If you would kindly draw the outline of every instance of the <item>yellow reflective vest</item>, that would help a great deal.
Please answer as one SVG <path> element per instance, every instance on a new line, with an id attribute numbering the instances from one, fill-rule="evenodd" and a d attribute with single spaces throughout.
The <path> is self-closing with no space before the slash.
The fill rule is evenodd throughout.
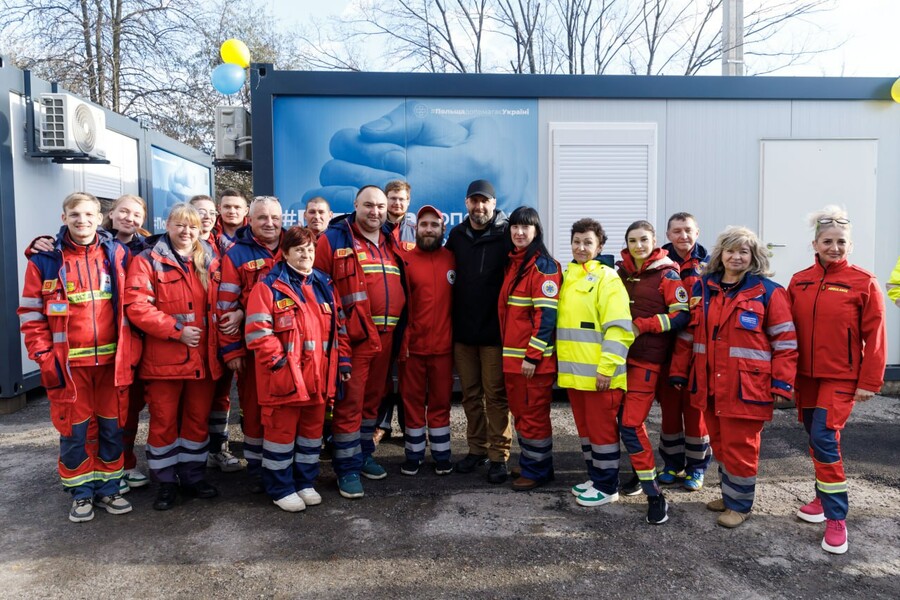
<path id="1" fill-rule="evenodd" d="M 558 385 L 563 388 L 591 391 L 596 390 L 596 374 L 611 377 L 610 389 L 626 389 L 626 359 L 628 350 L 634 339 L 628 294 L 621 280 L 614 270 L 595 259 L 583 264 L 569 263 L 559 296 L 557 325 Z"/>
<path id="2" fill-rule="evenodd" d="M 900 306 L 900 259 L 899 258 L 886 285 L 889 299 L 898 306 Z"/>

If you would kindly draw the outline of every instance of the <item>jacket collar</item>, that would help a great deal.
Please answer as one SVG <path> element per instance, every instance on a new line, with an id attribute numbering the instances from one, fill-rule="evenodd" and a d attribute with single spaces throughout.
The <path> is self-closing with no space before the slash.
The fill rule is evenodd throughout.
<path id="1" fill-rule="evenodd" d="M 703 246 L 696 242 L 692 250 L 689 259 L 697 260 L 699 262 L 705 262 L 708 258 L 708 252 Z M 675 262 L 680 265 L 684 264 L 688 259 L 683 260 L 678 253 L 673 244 L 670 242 L 662 246 L 668 253 L 669 257 Z"/>

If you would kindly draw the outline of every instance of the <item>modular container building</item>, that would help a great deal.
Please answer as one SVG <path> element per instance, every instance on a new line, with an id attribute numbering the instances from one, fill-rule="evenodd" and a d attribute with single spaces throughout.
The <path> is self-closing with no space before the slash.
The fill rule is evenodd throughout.
<path id="1" fill-rule="evenodd" d="M 63 92 L 56 85 L 36 78 L 7 64 L 0 57 L 0 253 L 3 268 L 0 277 L 0 413 L 23 407 L 26 392 L 41 385 L 37 365 L 27 358 L 16 314 L 27 262 L 23 251 L 35 237 L 49 234 L 55 236 L 61 226 L 62 200 L 73 191 L 89 192 L 107 204 L 123 194 L 139 195 L 147 201 L 150 210 L 144 227 L 156 231 L 163 230 L 167 207 L 196 193 L 211 194 L 213 176 L 212 157 L 147 128 L 138 122 Z M 90 152 L 49 151 L 38 147 L 45 139 L 39 138 L 46 94 L 65 95 L 67 122 L 61 144 L 86 136 L 94 147 Z M 89 123 L 79 120 L 90 112 Z"/>
<path id="2" fill-rule="evenodd" d="M 701 228 L 700 243 L 711 247 L 718 232 L 729 225 L 745 225 L 758 232 L 771 251 L 776 280 L 786 285 L 793 273 L 813 263 L 812 233 L 805 216 L 829 203 L 846 206 L 852 219 L 854 247 L 850 260 L 886 281 L 900 253 L 900 107 L 890 99 L 891 78 L 681 77 L 374 73 L 277 71 L 270 64 L 254 64 L 251 69 L 254 192 L 279 196 L 285 206 L 286 224 L 298 222 L 305 202 L 316 195 L 328 199 L 336 213 L 352 211 L 352 199 L 359 187 L 403 178 L 412 184 L 411 211 L 427 203 L 439 207 L 452 227 L 465 216 L 464 192 L 471 179 L 490 179 L 496 186 L 499 207 L 507 212 L 524 203 L 540 210 L 549 248 L 563 264 L 570 259 L 569 228 L 578 217 L 599 218 L 610 236 L 604 252 L 616 254 L 624 247 L 624 228 L 639 218 L 655 223 L 662 244 L 668 216 L 684 210 L 696 216 Z M 889 380 L 900 380 L 900 310 L 888 306 Z"/>

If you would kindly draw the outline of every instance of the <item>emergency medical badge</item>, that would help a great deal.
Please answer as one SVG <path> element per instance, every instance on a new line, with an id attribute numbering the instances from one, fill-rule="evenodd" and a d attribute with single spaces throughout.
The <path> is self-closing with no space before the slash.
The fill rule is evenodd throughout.
<path id="1" fill-rule="evenodd" d="M 686 303 L 688 300 L 688 295 L 686 289 L 680 286 L 676 289 L 675 296 L 677 301 L 681 303 Z"/>
<path id="2" fill-rule="evenodd" d="M 456 280 L 456 274 L 455 270 L 450 269 L 447 273 L 446 276 L 449 284 L 453 286 Z"/>
<path id="3" fill-rule="evenodd" d="M 551 298 L 556 296 L 559 290 L 557 284 L 551 280 L 547 280 L 542 284 L 541 289 L 542 293 L 547 297 Z"/>
<path id="4" fill-rule="evenodd" d="M 749 330 L 756 330 L 759 324 L 759 316 L 753 312 L 747 311 L 743 311 L 739 317 L 739 322 L 742 327 Z"/>

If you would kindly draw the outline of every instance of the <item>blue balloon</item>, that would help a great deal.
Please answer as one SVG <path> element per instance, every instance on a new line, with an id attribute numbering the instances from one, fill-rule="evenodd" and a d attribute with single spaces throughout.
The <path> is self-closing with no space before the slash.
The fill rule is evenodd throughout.
<path id="1" fill-rule="evenodd" d="M 246 78 L 244 69 L 238 65 L 234 64 L 221 64 L 214 69 L 211 78 L 213 86 L 220 93 L 228 95 L 236 93 L 241 89 L 245 82 Z"/>

